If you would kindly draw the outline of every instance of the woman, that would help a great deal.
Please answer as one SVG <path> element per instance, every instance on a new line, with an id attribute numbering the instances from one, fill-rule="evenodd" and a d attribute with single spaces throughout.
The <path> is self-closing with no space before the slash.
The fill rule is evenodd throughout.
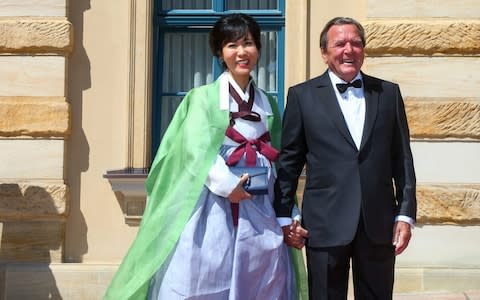
<path id="1" fill-rule="evenodd" d="M 222 62 L 225 72 L 212 84 L 193 89 L 185 96 L 165 134 L 154 161 L 146 183 L 148 202 L 137 237 L 108 290 L 105 299 L 288 299 L 301 298 L 299 284 L 304 285 L 304 267 L 300 252 L 288 249 L 284 243 L 282 230 L 276 220 L 272 205 L 274 175 L 273 162 L 277 153 L 272 146 L 279 147 L 280 119 L 275 102 L 255 86 L 249 74 L 257 63 L 261 46 L 259 25 L 250 17 L 243 14 L 233 14 L 220 18 L 210 33 L 210 46 L 214 55 Z M 266 167 L 268 171 L 268 190 L 266 194 L 253 195 L 244 190 L 244 184 L 249 178 L 247 174 L 240 177 L 232 172 L 234 166 Z M 256 141 L 256 147 L 246 141 Z"/>

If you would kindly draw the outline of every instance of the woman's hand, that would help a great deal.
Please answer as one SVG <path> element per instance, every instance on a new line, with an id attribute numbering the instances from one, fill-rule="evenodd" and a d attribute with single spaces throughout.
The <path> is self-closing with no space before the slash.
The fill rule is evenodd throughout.
<path id="1" fill-rule="evenodd" d="M 249 177 L 248 174 L 244 174 L 240 177 L 240 181 L 237 185 L 228 196 L 228 199 L 233 203 L 238 203 L 242 200 L 247 199 L 251 199 L 252 195 L 245 191 L 243 187 L 244 183 L 248 180 Z"/>

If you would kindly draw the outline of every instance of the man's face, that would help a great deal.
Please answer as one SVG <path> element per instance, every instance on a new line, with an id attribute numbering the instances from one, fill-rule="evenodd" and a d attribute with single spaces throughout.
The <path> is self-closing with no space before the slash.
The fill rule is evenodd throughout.
<path id="1" fill-rule="evenodd" d="M 343 25 L 335 25 L 330 28 L 327 33 L 327 49 L 322 50 L 322 56 L 324 61 L 329 67 L 331 71 L 346 82 L 350 82 L 358 73 L 363 65 L 364 57 L 364 47 L 356 26 L 352 24 L 347 24 Z"/>

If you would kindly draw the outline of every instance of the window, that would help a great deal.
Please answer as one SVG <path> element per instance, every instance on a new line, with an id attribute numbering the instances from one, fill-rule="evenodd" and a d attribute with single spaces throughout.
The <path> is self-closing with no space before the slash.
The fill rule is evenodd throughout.
<path id="1" fill-rule="evenodd" d="M 208 44 L 208 32 L 219 17 L 227 13 L 240 12 L 248 14 L 254 17 L 261 27 L 262 33 L 261 39 L 262 45 L 261 55 L 256 69 L 251 73 L 258 86 L 277 99 L 279 109 L 283 112 L 284 86 L 283 80 L 284 66 L 284 54 L 285 14 L 284 0 L 157 0 L 155 4 L 154 23 L 154 51 L 152 121 L 152 153 L 156 153 L 160 141 L 176 109 L 184 96 L 191 88 L 206 84 L 211 83 L 221 74 L 222 70 L 220 65 L 210 52 Z"/>

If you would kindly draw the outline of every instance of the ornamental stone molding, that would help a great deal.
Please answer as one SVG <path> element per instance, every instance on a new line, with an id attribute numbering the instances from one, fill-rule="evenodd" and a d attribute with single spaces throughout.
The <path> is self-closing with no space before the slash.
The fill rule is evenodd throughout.
<path id="1" fill-rule="evenodd" d="M 411 137 L 420 139 L 424 138 L 441 139 L 469 139 L 480 140 L 480 101 L 464 99 L 454 99 L 450 100 L 440 99 L 424 100 L 416 98 L 407 98 L 405 100 L 405 107 L 410 129 Z"/>
<path id="2" fill-rule="evenodd" d="M 46 54 L 53 54 L 65 55 L 71 53 L 73 46 L 73 27 L 71 23 L 64 18 L 25 18 L 10 18 L 0 19 L 0 53 L 10 53 L 14 54 L 23 53 Z"/>
<path id="3" fill-rule="evenodd" d="M 365 29 L 367 41 L 365 51 L 368 56 L 409 56 L 424 55 L 428 56 L 445 55 L 476 56 L 480 56 L 480 20 L 436 20 L 395 20 L 367 21 L 363 24 Z"/>
<path id="4" fill-rule="evenodd" d="M 23 182 L 7 183 L 0 183 L 0 221 L 17 221 L 26 220 L 30 221 L 37 220 L 37 221 L 44 220 L 58 221 L 65 220 L 68 214 L 68 189 L 66 184 L 42 182 L 38 183 L 28 182 Z"/>
<path id="5" fill-rule="evenodd" d="M 0 137 L 28 136 L 33 137 L 61 137 L 66 138 L 70 133 L 70 119 L 69 106 L 64 97 L 0 97 Z"/>

